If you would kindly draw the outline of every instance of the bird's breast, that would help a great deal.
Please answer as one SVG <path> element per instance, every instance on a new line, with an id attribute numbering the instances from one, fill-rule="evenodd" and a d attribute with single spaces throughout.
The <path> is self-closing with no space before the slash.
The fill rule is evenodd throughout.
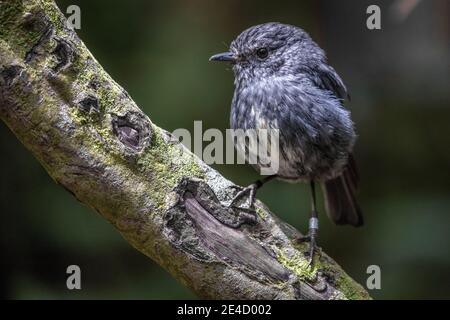
<path id="1" fill-rule="evenodd" d="M 320 91 L 309 93 L 299 86 L 295 86 L 288 82 L 275 81 L 274 83 L 268 82 L 261 82 L 257 85 L 236 89 L 233 100 L 231 114 L 231 128 L 236 129 L 276 129 L 279 133 L 279 152 L 280 170 L 279 175 L 287 178 L 326 179 L 333 177 L 342 169 L 353 146 L 355 135 L 349 112 L 342 108 L 338 100 L 331 99 Z"/>
<path id="2" fill-rule="evenodd" d="M 278 124 L 277 122 L 279 110 L 280 97 L 277 89 L 272 82 L 265 81 L 259 81 L 259 82 L 243 87 L 236 87 L 232 103 L 231 114 L 231 127 L 235 129 L 263 129 L 278 128 Z"/>

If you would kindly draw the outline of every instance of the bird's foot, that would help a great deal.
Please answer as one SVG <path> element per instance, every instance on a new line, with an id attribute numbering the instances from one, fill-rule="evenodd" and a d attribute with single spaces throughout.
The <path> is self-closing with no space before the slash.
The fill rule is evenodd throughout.
<path id="1" fill-rule="evenodd" d="M 295 239 L 296 242 L 301 243 L 307 242 L 308 244 L 307 249 L 304 253 L 308 258 L 308 267 L 312 266 L 314 261 L 314 253 L 317 248 L 316 243 L 316 238 L 309 235 L 307 235 L 299 238 Z"/>
<path id="2" fill-rule="evenodd" d="M 233 208 L 238 208 L 248 212 L 252 212 L 256 213 L 255 206 L 254 207 L 255 201 L 255 197 L 258 186 L 256 183 L 254 183 L 240 190 L 234 197 L 228 205 L 228 207 Z M 245 208 L 239 207 L 235 205 L 247 194 L 248 194 L 249 206 Z"/>
<path id="3" fill-rule="evenodd" d="M 297 241 L 295 242 L 302 243 L 307 242 L 308 244 L 307 251 L 306 249 L 305 254 L 308 258 L 308 267 L 312 266 L 314 261 L 314 254 L 317 249 L 318 249 L 317 244 L 318 226 L 318 222 L 317 218 L 311 218 L 309 224 L 309 230 L 307 235 L 306 236 L 302 236 L 294 240 Z"/>

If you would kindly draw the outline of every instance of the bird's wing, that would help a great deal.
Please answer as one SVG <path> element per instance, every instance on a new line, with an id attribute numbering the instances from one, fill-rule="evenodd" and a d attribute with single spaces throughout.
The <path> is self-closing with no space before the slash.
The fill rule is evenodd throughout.
<path id="1" fill-rule="evenodd" d="M 327 90 L 332 92 L 338 98 L 342 100 L 349 99 L 350 101 L 350 97 L 348 93 L 345 85 L 340 77 L 334 69 L 330 66 L 324 63 L 320 63 L 315 67 L 311 70 L 310 70 L 313 81 L 319 88 Z"/>

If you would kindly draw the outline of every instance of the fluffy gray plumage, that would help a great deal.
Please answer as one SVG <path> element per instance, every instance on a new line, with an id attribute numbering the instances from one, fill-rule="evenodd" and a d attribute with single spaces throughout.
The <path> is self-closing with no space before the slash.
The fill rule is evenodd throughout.
<path id="1" fill-rule="evenodd" d="M 244 31 L 231 43 L 230 50 L 235 78 L 235 88 L 231 112 L 231 128 L 239 129 L 277 128 L 280 133 L 280 157 L 278 178 L 292 180 L 320 181 L 323 187 L 328 215 L 338 224 L 351 224 L 357 226 L 362 224 L 362 216 L 354 196 L 358 179 L 351 153 L 356 137 L 354 126 L 349 113 L 343 106 L 343 102 L 347 97 L 347 90 L 342 80 L 333 68 L 329 66 L 324 52 L 310 37 L 304 30 L 294 26 L 278 23 L 267 23 L 251 27 Z"/>

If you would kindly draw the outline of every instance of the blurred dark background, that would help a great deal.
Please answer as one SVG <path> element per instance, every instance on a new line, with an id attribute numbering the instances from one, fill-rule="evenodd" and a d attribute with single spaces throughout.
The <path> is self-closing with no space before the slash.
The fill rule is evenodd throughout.
<path id="1" fill-rule="evenodd" d="M 353 99 L 348 103 L 359 134 L 355 152 L 362 178 L 360 201 L 365 213 L 366 226 L 360 229 L 333 226 L 327 219 L 322 219 L 319 243 L 356 280 L 365 286 L 367 266 L 375 264 L 381 267 L 382 289 L 369 291 L 374 298 L 425 299 L 450 297 L 450 189 L 449 2 L 445 0 L 405 1 L 330 1 L 214 1 L 204 0 L 182 1 L 90 1 L 58 0 L 63 13 L 71 3 L 81 7 L 81 29 L 77 32 L 94 55 L 115 80 L 122 85 L 155 123 L 170 131 L 180 128 L 193 129 L 193 120 L 203 120 L 203 128 L 228 128 L 229 110 L 233 90 L 232 71 L 223 65 L 208 63 L 209 56 L 226 49 L 231 40 L 245 28 L 258 23 L 277 21 L 301 26 L 325 49 L 332 64 L 345 81 Z M 1 176 L 0 187 L 0 297 L 16 299 L 57 298 L 141 298 L 146 299 L 191 298 L 195 296 L 149 259 L 129 246 L 110 224 L 75 200 L 72 196 L 56 185 L 33 157 L 18 141 L 4 124 L 0 123 Z M 278 215 L 302 231 L 306 231 L 309 208 L 308 191 L 305 185 L 274 182 L 262 189 L 258 196 Z M 240 165 L 216 165 L 219 172 L 239 184 L 247 185 L 258 177 L 252 168 Z M 66 290 L 66 266 L 78 264 L 82 271 L 82 290 Z M 366 9 L 372 3 L 381 7 L 382 30 L 371 31 L 366 28 Z M 394 13 L 393 8 L 402 8 L 402 16 Z M 417 3 L 410 12 L 407 5 Z"/>

